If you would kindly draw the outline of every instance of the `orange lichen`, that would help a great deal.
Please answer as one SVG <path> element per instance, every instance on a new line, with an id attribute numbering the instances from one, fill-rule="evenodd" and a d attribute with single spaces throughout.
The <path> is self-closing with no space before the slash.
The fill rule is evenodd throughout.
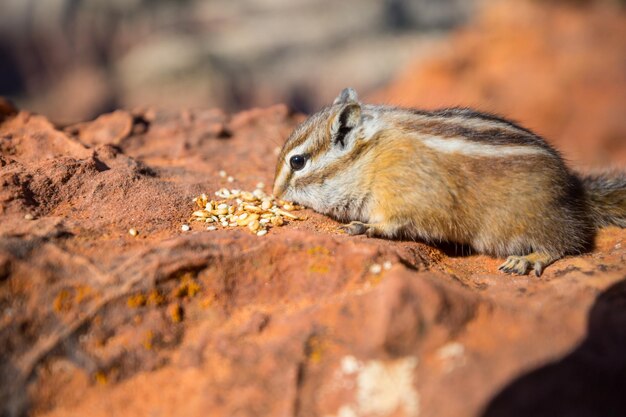
<path id="1" fill-rule="evenodd" d="M 93 293 L 93 289 L 88 286 L 79 286 L 75 288 L 75 295 L 74 299 L 76 303 L 80 303 L 83 301 Z"/>
<path id="2" fill-rule="evenodd" d="M 184 311 L 181 305 L 177 303 L 173 304 L 171 304 L 168 308 L 168 314 L 173 323 L 178 323 L 182 321 L 184 317 Z"/>
<path id="3" fill-rule="evenodd" d="M 153 289 L 150 293 L 147 298 L 147 305 L 153 306 L 157 306 L 161 305 L 165 303 L 165 298 L 157 289 Z"/>
<path id="4" fill-rule="evenodd" d="M 70 291 L 66 289 L 62 289 L 57 295 L 53 303 L 53 307 L 56 312 L 66 312 L 70 310 L 72 306 L 72 295 Z"/>
<path id="5" fill-rule="evenodd" d="M 330 269 L 328 265 L 321 263 L 317 262 L 319 263 L 314 263 L 308 268 L 309 272 L 315 273 L 324 274 L 328 273 Z"/>
<path id="6" fill-rule="evenodd" d="M 179 286 L 175 289 L 174 294 L 177 297 L 182 298 L 189 297 L 189 298 L 193 297 L 199 293 L 201 289 L 200 285 L 196 282 L 190 273 L 187 273 L 182 276 Z"/>
<path id="7" fill-rule="evenodd" d="M 146 350 L 150 350 L 153 348 L 153 344 L 154 338 L 155 336 L 153 331 L 149 330 L 144 334 L 143 343 L 143 345 Z"/>
<path id="8" fill-rule="evenodd" d="M 323 343 L 322 339 L 318 336 L 311 336 L 307 341 L 305 347 L 305 353 L 310 362 L 317 363 L 321 361 L 324 348 L 323 347 Z"/>
<path id="9" fill-rule="evenodd" d="M 141 293 L 137 293 L 137 294 L 131 296 L 127 299 L 127 303 L 128 307 L 133 308 L 138 308 L 146 305 L 147 299 L 145 295 Z"/>
<path id="10" fill-rule="evenodd" d="M 331 251 L 327 248 L 322 246 L 315 246 L 308 249 L 307 250 L 307 254 L 311 256 L 320 256 L 318 255 L 329 256 Z"/>
<path id="11" fill-rule="evenodd" d="M 330 271 L 329 261 L 331 253 L 329 249 L 323 246 L 315 246 L 306 250 L 308 255 L 313 258 L 309 267 L 308 271 L 312 273 L 326 274 Z"/>
<path id="12" fill-rule="evenodd" d="M 106 385 L 108 381 L 108 379 L 105 373 L 101 371 L 97 371 L 94 375 L 94 378 L 97 383 L 101 385 Z"/>
<path id="13" fill-rule="evenodd" d="M 204 297 L 200 302 L 200 306 L 203 308 L 207 308 L 211 306 L 213 304 L 214 300 L 214 296 L 210 295 L 211 296 Z"/>

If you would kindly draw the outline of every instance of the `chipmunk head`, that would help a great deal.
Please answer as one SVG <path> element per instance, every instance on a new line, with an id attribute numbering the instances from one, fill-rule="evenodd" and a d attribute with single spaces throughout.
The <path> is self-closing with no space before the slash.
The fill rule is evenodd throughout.
<path id="1" fill-rule="evenodd" d="M 356 92 L 350 88 L 345 88 L 332 104 L 312 116 L 295 129 L 285 143 L 279 155 L 276 168 L 273 192 L 277 197 L 297 202 L 321 212 L 328 212 L 330 208 L 323 205 L 329 203 L 328 196 L 336 186 L 329 185 L 329 180 L 341 176 L 344 167 L 340 166 L 343 156 L 349 155 L 355 144 L 358 131 L 362 124 L 362 111 Z"/>

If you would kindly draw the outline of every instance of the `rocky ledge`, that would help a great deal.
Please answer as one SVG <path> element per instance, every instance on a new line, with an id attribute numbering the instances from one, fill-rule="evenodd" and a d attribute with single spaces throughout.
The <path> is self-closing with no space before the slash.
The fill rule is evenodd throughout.
<path id="1" fill-rule="evenodd" d="M 108 113 L 91 122 L 60 128 L 47 121 L 46 117 L 0 105 L 0 398 L 4 416 L 130 415 L 191 416 L 479 416 L 626 415 L 622 392 L 626 375 L 626 231 L 614 227 L 600 231 L 593 252 L 555 262 L 540 279 L 530 276 L 507 276 L 495 271 L 502 260 L 422 243 L 346 236 L 331 219 L 306 210 L 307 221 L 291 222 L 260 237 L 242 228 L 211 231 L 195 222 L 187 232 L 180 230 L 194 209 L 192 197 L 224 187 L 252 190 L 260 182 L 271 184 L 277 149 L 300 118 L 281 106 L 228 115 L 216 110 L 188 110 L 174 113 L 148 109 Z M 218 174 L 223 170 L 233 177 L 231 182 Z"/>

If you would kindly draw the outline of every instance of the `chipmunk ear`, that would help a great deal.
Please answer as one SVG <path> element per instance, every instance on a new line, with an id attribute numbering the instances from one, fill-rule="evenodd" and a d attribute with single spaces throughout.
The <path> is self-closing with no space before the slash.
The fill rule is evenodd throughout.
<path id="1" fill-rule="evenodd" d="M 348 134 L 361 123 L 361 105 L 357 102 L 350 102 L 342 107 L 336 116 L 331 127 L 331 140 L 333 144 L 339 144 L 343 147 L 347 145 L 346 139 Z"/>
<path id="2" fill-rule="evenodd" d="M 351 88 L 344 88 L 336 98 L 333 103 L 333 105 L 339 104 L 352 103 L 358 103 L 358 96 L 355 90 Z"/>

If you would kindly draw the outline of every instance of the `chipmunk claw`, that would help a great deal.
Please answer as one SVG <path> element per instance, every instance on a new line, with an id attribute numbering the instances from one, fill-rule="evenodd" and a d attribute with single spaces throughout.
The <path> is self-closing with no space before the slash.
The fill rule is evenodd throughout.
<path id="1" fill-rule="evenodd" d="M 540 277 L 542 274 L 544 267 L 552 262 L 555 258 L 551 257 L 550 255 L 538 253 L 532 253 L 525 256 L 509 256 L 505 262 L 499 266 L 498 270 L 511 274 L 524 275 L 528 273 L 530 268 L 534 272 L 535 276 Z"/>
<path id="2" fill-rule="evenodd" d="M 510 274 L 524 275 L 527 273 L 530 263 L 524 256 L 509 256 L 507 259 L 498 269 Z"/>

